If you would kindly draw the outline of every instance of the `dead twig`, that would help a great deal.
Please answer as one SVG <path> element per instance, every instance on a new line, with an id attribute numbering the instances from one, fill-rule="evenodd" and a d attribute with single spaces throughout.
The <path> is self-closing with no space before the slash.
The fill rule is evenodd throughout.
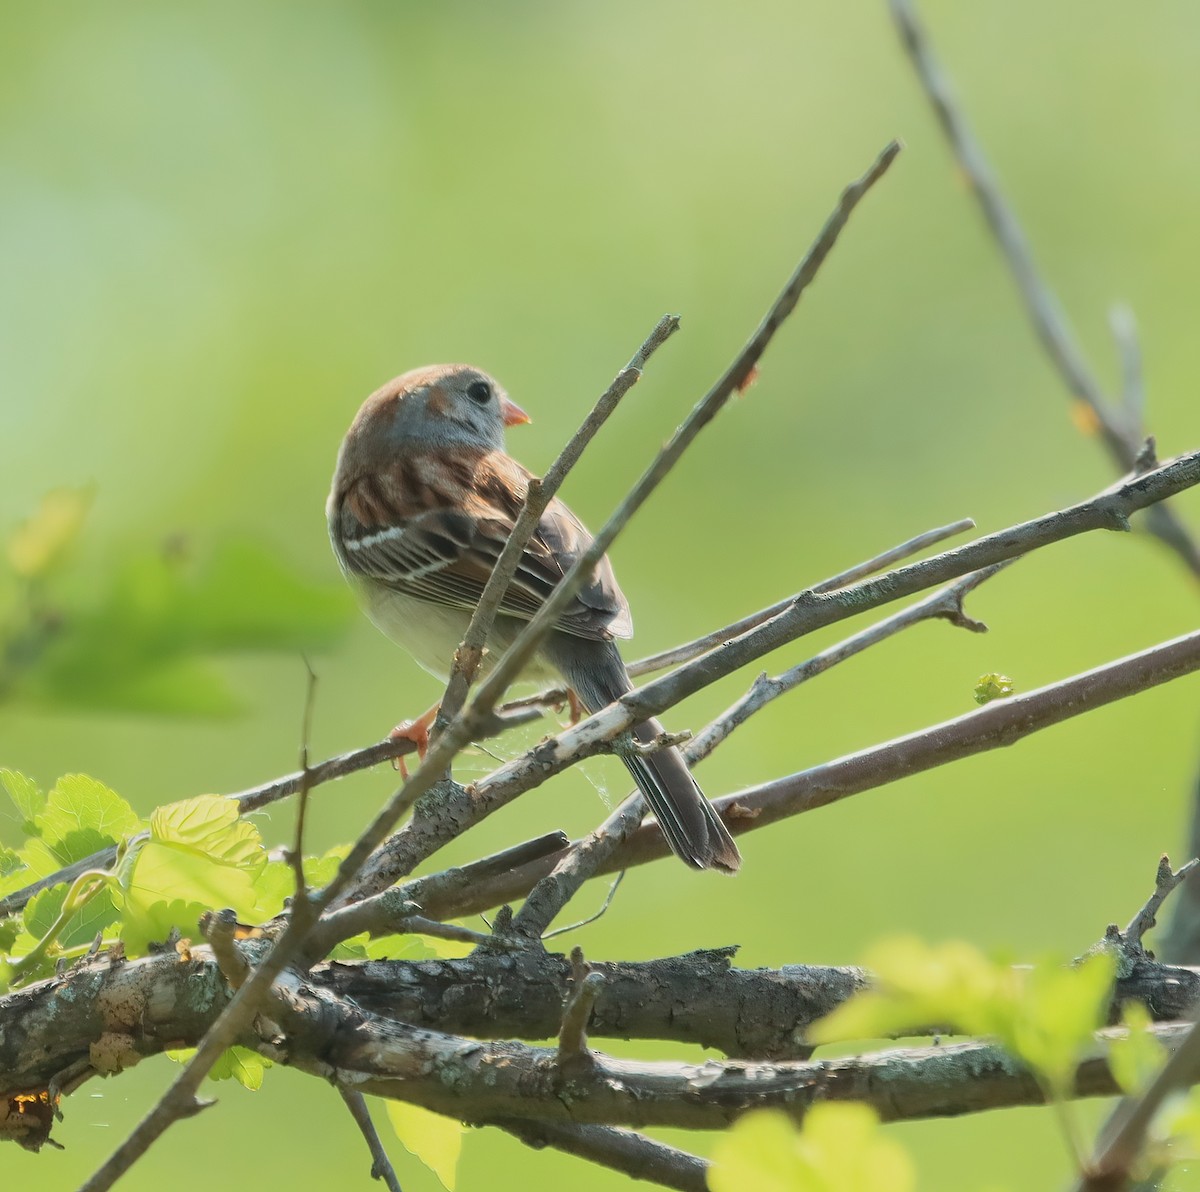
<path id="1" fill-rule="evenodd" d="M 370 1172 L 371 1178 L 382 1181 L 389 1192 L 402 1192 L 402 1189 L 370 1114 L 369 1108 L 362 1094 L 342 1087 L 339 1092 L 352 1117 L 366 1141 L 372 1160 Z"/>
<path id="2" fill-rule="evenodd" d="M 550 1147 L 612 1169 L 632 1179 L 647 1181 L 683 1192 L 707 1192 L 706 1174 L 710 1166 L 706 1160 L 633 1131 L 613 1127 L 577 1125 L 572 1123 L 501 1118 L 488 1123 L 504 1130 L 534 1149 Z"/>
<path id="3" fill-rule="evenodd" d="M 571 953 L 573 976 L 572 987 L 565 1004 L 558 1040 L 557 1062 L 561 1066 L 586 1058 L 588 1054 L 586 1031 L 595 1002 L 606 980 L 602 973 L 588 971 L 582 950 L 577 947 Z"/>
<path id="4" fill-rule="evenodd" d="M 934 53 L 927 34 L 911 0 L 890 0 L 891 10 L 904 47 L 959 166 L 967 180 L 1018 289 L 1030 325 L 1073 400 L 1082 403 L 1120 471 L 1132 471 L 1144 436 L 1140 423 L 1141 399 L 1138 393 L 1119 410 L 1109 401 L 1079 346 L 1059 302 L 1038 271 L 1026 237 L 1014 213 L 1006 201 L 981 145 L 971 133 L 949 78 Z M 1186 527 L 1167 506 L 1156 507 L 1147 518 L 1147 528 L 1180 556 L 1194 575 L 1200 576 L 1200 548 Z M 1126 359 L 1126 395 L 1130 395 L 1130 359 Z M 1129 337 L 1119 332 L 1124 341 L 1127 354 Z"/>

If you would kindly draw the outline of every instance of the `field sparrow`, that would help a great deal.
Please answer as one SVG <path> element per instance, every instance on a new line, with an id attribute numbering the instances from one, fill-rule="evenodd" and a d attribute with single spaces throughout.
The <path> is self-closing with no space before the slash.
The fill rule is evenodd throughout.
<path id="1" fill-rule="evenodd" d="M 440 365 L 413 370 L 387 383 L 365 401 L 342 443 L 327 507 L 329 532 L 338 561 L 378 629 L 410 652 L 422 667 L 444 680 L 487 578 L 510 533 L 525 496 L 530 473 L 504 452 L 504 428 L 530 421 L 490 376 L 466 365 Z M 543 641 L 536 660 L 522 678 L 562 677 L 587 711 L 597 712 L 633 687 L 613 639 L 632 636 L 630 611 L 607 559 L 603 559 Z M 675 747 L 644 755 L 629 751 L 619 754 L 654 812 L 673 851 L 690 866 L 737 871 L 741 858 L 733 839 L 696 784 Z M 592 542 L 588 532 L 566 505 L 554 499 L 527 544 L 488 640 L 489 654 L 496 658 L 542 605 L 571 564 Z M 639 742 L 651 742 L 664 731 L 656 720 L 646 720 L 631 731 Z"/>

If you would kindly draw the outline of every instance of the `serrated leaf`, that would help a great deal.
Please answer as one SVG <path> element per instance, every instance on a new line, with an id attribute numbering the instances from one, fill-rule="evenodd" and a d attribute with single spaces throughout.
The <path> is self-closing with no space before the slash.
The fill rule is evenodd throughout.
<path id="1" fill-rule="evenodd" d="M 273 1066 L 271 1061 L 250 1049 L 235 1045 L 220 1056 L 208 1074 L 208 1079 L 215 1080 L 235 1079 L 250 1091 L 258 1091 L 261 1087 L 266 1069 Z M 186 1065 L 196 1054 L 196 1048 L 170 1049 L 164 1052 L 171 1061 Z"/>
<path id="2" fill-rule="evenodd" d="M 63 864 L 45 842 L 39 838 L 35 837 L 27 840 L 18 853 L 19 858 L 27 868 L 26 880 L 21 885 L 30 884 L 59 872 Z"/>
<path id="3" fill-rule="evenodd" d="M 96 934 L 115 924 L 119 916 L 110 891 L 106 888 L 99 888 L 69 920 L 56 939 L 57 947 L 61 949 L 75 947 L 91 943 Z M 27 903 L 23 915 L 25 930 L 36 940 L 45 936 L 59 916 L 69 889 L 66 884 L 60 884 L 39 892 Z"/>
<path id="4" fill-rule="evenodd" d="M 50 792 L 45 806 L 37 820 L 42 838 L 64 862 L 77 860 L 123 839 L 141 830 L 141 821 L 126 801 L 98 780 L 83 774 L 69 774 L 61 777 Z"/>
<path id="5" fill-rule="evenodd" d="M 405 1148 L 429 1168 L 449 1192 L 455 1192 L 458 1165 L 467 1128 L 462 1123 L 412 1104 L 401 1102 L 387 1101 L 386 1110 L 396 1135 Z"/>
<path id="6" fill-rule="evenodd" d="M 349 961 L 354 960 L 364 960 L 369 958 L 367 948 L 370 938 L 365 932 L 337 943 L 329 953 L 329 958 L 335 960 Z"/>
<path id="7" fill-rule="evenodd" d="M 293 870 L 287 862 L 280 860 L 267 860 L 258 875 L 256 882 L 257 903 L 251 917 L 258 924 L 274 917 L 283 912 L 285 900 L 295 895 L 295 878 Z"/>
<path id="8" fill-rule="evenodd" d="M 131 955 L 143 954 L 150 943 L 165 940 L 173 927 L 189 938 L 198 934 L 198 918 L 206 910 L 230 907 L 242 918 L 248 918 L 256 900 L 253 875 L 246 870 L 218 863 L 192 850 L 151 840 L 143 845 L 133 866 L 129 884 L 123 889 L 122 924 L 121 937 Z"/>
<path id="9" fill-rule="evenodd" d="M 258 1091 L 262 1085 L 266 1068 L 271 1067 L 271 1062 L 254 1051 L 239 1045 L 234 1045 L 223 1053 L 209 1073 L 209 1078 L 216 1081 L 228 1079 L 233 1079 L 251 1091 Z"/>
<path id="10" fill-rule="evenodd" d="M 24 868 L 24 864 L 16 851 L 0 845 L 0 883 L 11 876 L 18 873 Z M 0 884 L 0 893 L 5 892 Z"/>
<path id="11" fill-rule="evenodd" d="M 38 892 L 27 903 L 23 912 L 24 928 L 35 938 L 41 938 L 49 929 L 61 911 L 68 889 L 64 883 Z"/>
<path id="12" fill-rule="evenodd" d="M 141 844 L 131 862 L 120 867 L 121 886 L 124 893 L 122 938 L 131 952 L 142 952 L 149 943 L 165 938 L 173 927 L 190 936 L 195 932 L 197 919 L 204 910 L 230 907 L 243 919 L 253 918 L 259 898 L 257 881 L 268 861 L 256 826 L 238 817 L 236 803 L 219 796 L 202 796 L 157 808 L 150 818 L 150 838 Z"/>
<path id="13" fill-rule="evenodd" d="M 37 822 L 46 803 L 46 796 L 31 778 L 17 771 L 10 769 L 0 769 L 0 781 L 22 820 L 22 831 L 28 835 L 36 835 L 38 831 Z"/>
<path id="14" fill-rule="evenodd" d="M 308 856 L 303 859 L 303 867 L 306 881 L 310 887 L 317 888 L 327 885 L 336 875 L 342 861 L 349 851 L 349 846 L 335 846 L 320 856 Z"/>
<path id="15" fill-rule="evenodd" d="M 713 1192 L 867 1192 L 910 1192 L 915 1186 L 915 1174 L 909 1155 L 898 1143 L 882 1134 L 875 1111 L 861 1104 L 821 1102 L 807 1110 L 802 1129 L 797 1129 L 782 1110 L 762 1110 L 740 1117 L 715 1145 L 708 1183 Z"/>
<path id="16" fill-rule="evenodd" d="M 22 929 L 20 921 L 14 917 L 0 919 L 0 953 L 11 954 Z"/>
<path id="17" fill-rule="evenodd" d="M 59 561 L 75 540 L 90 507 L 93 496 L 91 489 L 59 488 L 46 493 L 36 511 L 9 539 L 7 552 L 10 565 L 18 575 L 28 578 L 43 575 Z"/>
<path id="18" fill-rule="evenodd" d="M 148 954 L 151 944 L 160 945 L 176 931 L 185 938 L 195 937 L 199 931 L 198 923 L 201 915 L 212 908 L 212 903 L 180 898 L 169 899 L 155 891 L 126 892 L 122 901 L 120 938 L 130 958 Z"/>
<path id="19" fill-rule="evenodd" d="M 195 851 L 220 864 L 252 870 L 256 877 L 268 862 L 258 829 L 250 821 L 240 818 L 236 802 L 223 796 L 203 795 L 160 807 L 153 812 L 149 821 L 152 840 Z"/>

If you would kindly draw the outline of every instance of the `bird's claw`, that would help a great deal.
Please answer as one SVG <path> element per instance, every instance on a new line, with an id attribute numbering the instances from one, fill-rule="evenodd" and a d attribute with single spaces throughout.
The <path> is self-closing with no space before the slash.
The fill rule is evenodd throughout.
<path id="1" fill-rule="evenodd" d="M 388 739 L 393 741 L 404 740 L 412 742 L 419 759 L 423 761 L 428 751 L 430 739 L 429 731 L 441 706 L 436 704 L 420 717 L 402 722 L 389 732 Z M 393 760 L 393 765 L 400 773 L 406 782 L 409 776 L 403 754 Z"/>

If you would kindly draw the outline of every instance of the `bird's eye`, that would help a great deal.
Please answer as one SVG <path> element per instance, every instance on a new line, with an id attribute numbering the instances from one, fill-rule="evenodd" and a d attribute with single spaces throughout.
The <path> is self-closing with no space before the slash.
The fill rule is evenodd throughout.
<path id="1" fill-rule="evenodd" d="M 492 394 L 491 386 L 485 381 L 476 381 L 469 385 L 466 391 L 468 397 L 474 402 L 482 406 L 487 404 L 490 401 Z"/>

